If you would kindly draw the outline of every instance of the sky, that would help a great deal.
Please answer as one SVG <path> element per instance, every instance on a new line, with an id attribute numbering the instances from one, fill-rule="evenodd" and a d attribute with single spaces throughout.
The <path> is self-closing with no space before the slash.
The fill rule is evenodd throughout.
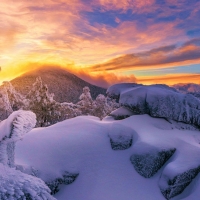
<path id="1" fill-rule="evenodd" d="M 1 0 L 0 5 L 0 64 L 1 68 L 0 77 L 0 82 L 11 79 L 25 72 L 38 67 L 47 66 L 59 66 L 63 67 L 87 81 L 105 87 L 118 82 L 135 82 L 147 84 L 160 83 L 168 84 L 185 83 L 190 82 L 200 84 L 200 0 L 72 0 L 36 0 L 32 1 L 28 0 Z"/>

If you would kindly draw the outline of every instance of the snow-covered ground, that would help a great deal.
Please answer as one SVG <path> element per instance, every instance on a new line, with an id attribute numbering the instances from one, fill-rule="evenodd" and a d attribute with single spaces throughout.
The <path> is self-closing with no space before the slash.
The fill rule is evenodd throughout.
<path id="1" fill-rule="evenodd" d="M 27 133 L 23 140 L 18 142 L 16 146 L 16 163 L 20 169 L 26 173 L 33 174 L 47 183 L 56 183 L 59 191 L 53 196 L 59 200 L 134 200 L 161 200 L 165 198 L 161 192 L 167 190 L 171 183 L 171 195 L 180 189 L 179 185 L 183 186 L 185 181 L 188 183 L 194 178 L 182 193 L 171 199 L 176 200 L 181 199 L 196 200 L 200 198 L 200 183 L 199 176 L 193 177 L 196 173 L 188 171 L 195 168 L 198 175 L 200 163 L 200 136 L 199 131 L 185 130 L 176 129 L 175 126 L 164 119 L 157 118 L 153 118 L 148 115 L 134 115 L 126 119 L 118 121 L 110 120 L 101 121 L 95 117 L 78 117 L 61 122 L 46 128 L 37 128 Z M 131 146 L 126 146 L 127 150 L 112 149 L 111 144 L 113 142 L 118 145 L 125 142 L 129 140 Z M 70 180 L 70 175 L 76 179 L 72 184 L 57 184 L 58 180 L 68 176 Z M 146 178 L 142 175 L 142 168 L 146 169 L 151 171 L 153 166 L 153 172 L 150 178 Z M 166 152 L 171 149 L 171 155 L 162 154 L 166 159 L 160 162 L 159 157 L 159 152 Z M 162 164 L 161 168 L 157 165 L 158 161 Z M 183 176 L 186 171 L 188 176 Z M 137 160 L 138 155 L 141 160 Z"/>

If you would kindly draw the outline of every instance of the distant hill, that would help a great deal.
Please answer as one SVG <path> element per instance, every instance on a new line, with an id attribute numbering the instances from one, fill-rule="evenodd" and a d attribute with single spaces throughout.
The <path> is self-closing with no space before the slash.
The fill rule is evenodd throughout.
<path id="1" fill-rule="evenodd" d="M 106 89 L 93 85 L 85 81 L 70 73 L 66 70 L 60 68 L 53 67 L 49 68 L 40 68 L 26 73 L 16 78 L 11 81 L 12 85 L 14 86 L 16 90 L 23 94 L 27 94 L 30 89 L 32 85 L 36 80 L 37 77 L 40 76 L 45 84 L 47 84 L 50 93 L 54 93 L 55 94 L 54 99 L 59 102 L 71 102 L 75 103 L 78 101 L 83 89 L 83 87 L 87 86 L 89 87 L 91 92 L 92 98 L 97 98 L 95 97 L 99 94 L 106 94 Z"/>
<path id="2" fill-rule="evenodd" d="M 190 83 L 182 84 L 184 83 L 180 83 L 172 86 L 174 87 L 174 88 L 183 93 L 200 93 L 200 85 L 198 84 Z"/>
<path id="3" fill-rule="evenodd" d="M 199 84 L 189 83 L 184 84 L 180 83 L 173 86 L 177 91 L 178 91 L 184 94 L 191 94 L 196 97 L 200 99 L 200 86 Z"/>

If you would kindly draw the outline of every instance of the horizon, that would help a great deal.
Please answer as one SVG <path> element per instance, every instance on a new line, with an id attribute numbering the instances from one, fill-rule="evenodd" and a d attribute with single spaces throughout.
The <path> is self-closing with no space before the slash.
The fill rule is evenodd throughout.
<path id="1" fill-rule="evenodd" d="M 145 84 L 164 84 L 171 85 L 179 83 L 193 83 L 200 84 L 200 30 L 199 26 L 200 8 L 200 1 L 196 0 L 188 1 L 168 0 L 161 1 L 155 0 L 142 1 L 136 0 L 128 1 L 110 0 L 95 1 L 77 0 L 73 2 L 60 0 L 54 2 L 48 0 L 43 3 L 37 0 L 33 2 L 22 0 L 15 2 L 3 0 L 1 3 L 0 14 L 2 20 L 0 24 L 1 28 L 0 39 L 0 48 L 1 52 L 0 59 L 0 83 L 7 80 L 10 80 L 32 69 L 44 66 L 53 66 L 62 67 L 86 81 L 95 85 L 106 87 L 116 83 L 125 82 L 133 82 Z"/>

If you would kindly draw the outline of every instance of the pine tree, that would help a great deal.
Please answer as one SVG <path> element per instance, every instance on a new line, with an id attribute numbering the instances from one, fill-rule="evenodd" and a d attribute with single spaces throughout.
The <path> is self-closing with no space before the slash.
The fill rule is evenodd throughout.
<path id="1" fill-rule="evenodd" d="M 53 111 L 56 104 L 57 103 L 53 100 L 53 96 L 55 95 L 49 93 L 47 85 L 43 84 L 41 77 L 38 77 L 33 85 L 33 86 L 29 93 L 28 93 L 26 97 L 28 101 L 28 102 L 25 108 L 26 110 L 30 110 L 34 112 L 36 114 L 37 118 L 37 126 L 42 127 L 52 124 L 52 122 L 51 115 Z"/>
<path id="2" fill-rule="evenodd" d="M 11 106 L 13 111 L 15 111 L 21 109 L 25 106 L 27 102 L 24 96 L 23 96 L 15 90 L 15 89 L 11 83 L 12 82 L 5 81 L 4 83 L 3 81 L 3 86 L 2 86 L 7 92 L 9 100 Z"/>
<path id="3" fill-rule="evenodd" d="M 10 103 L 7 91 L 4 87 L 1 86 L 0 89 L 0 120 L 3 120 L 7 118 L 13 111 L 13 110 Z"/>
<path id="4" fill-rule="evenodd" d="M 89 87 L 84 87 L 83 89 L 83 93 L 81 94 L 79 99 L 81 100 L 76 104 L 78 105 L 80 110 L 83 116 L 84 115 L 92 115 L 93 113 L 93 101 L 91 96 Z"/>

